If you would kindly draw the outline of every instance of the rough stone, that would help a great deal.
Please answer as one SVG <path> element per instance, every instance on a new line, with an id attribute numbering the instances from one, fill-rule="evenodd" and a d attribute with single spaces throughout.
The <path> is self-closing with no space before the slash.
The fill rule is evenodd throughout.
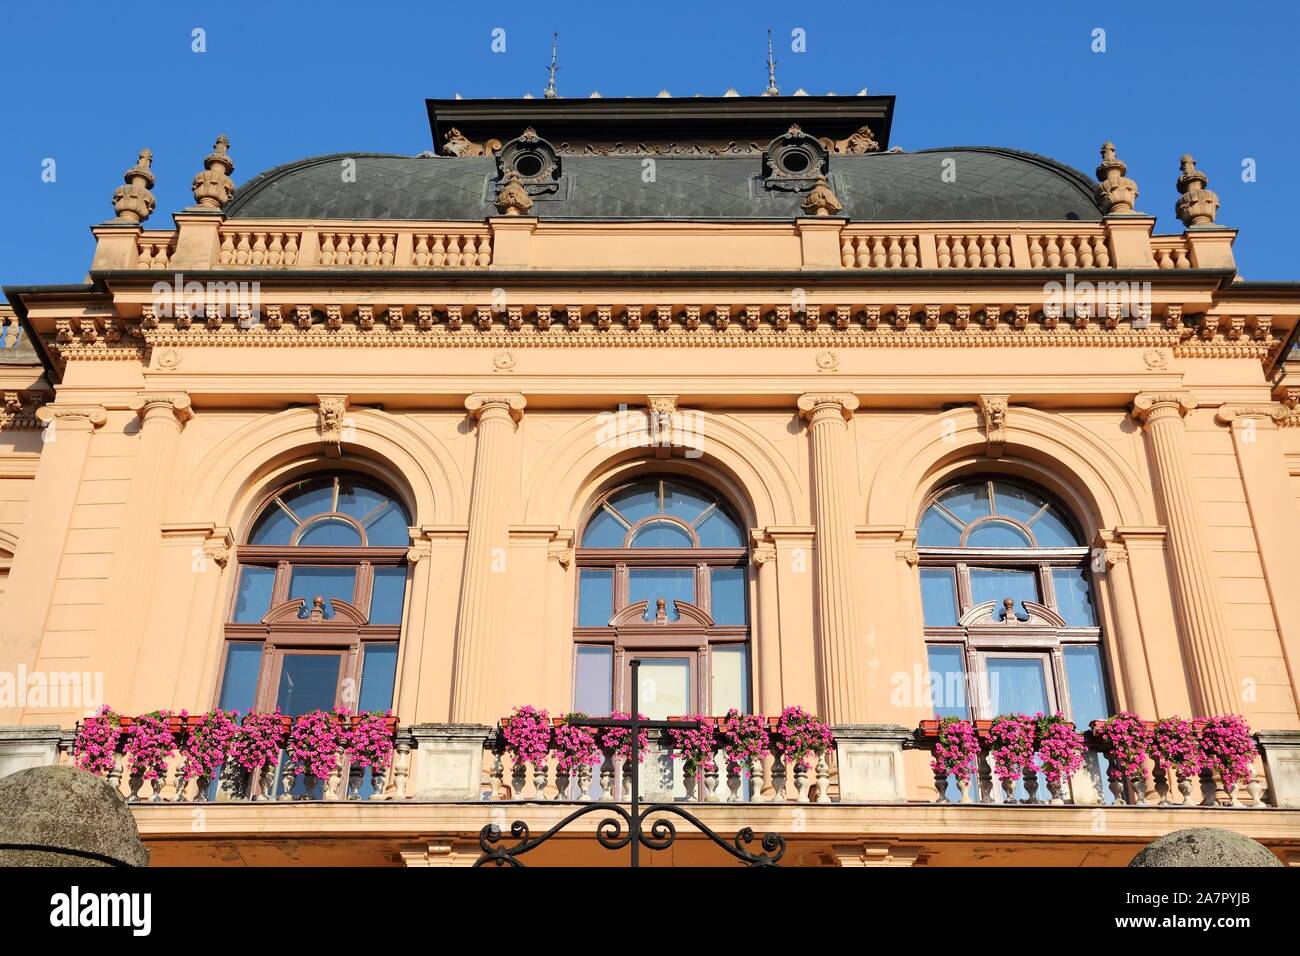
<path id="1" fill-rule="evenodd" d="M 1279 867 L 1283 865 L 1277 857 L 1260 843 L 1238 833 L 1216 828 L 1201 827 L 1178 830 L 1167 834 L 1150 843 L 1138 853 L 1130 863 L 1130 867 Z"/>
<path id="2" fill-rule="evenodd" d="M 141 841 L 133 815 L 124 801 L 99 776 L 71 767 L 45 766 L 19 771 L 0 780 L 0 866 L 60 867 L 69 866 L 149 865 L 149 853 Z"/>

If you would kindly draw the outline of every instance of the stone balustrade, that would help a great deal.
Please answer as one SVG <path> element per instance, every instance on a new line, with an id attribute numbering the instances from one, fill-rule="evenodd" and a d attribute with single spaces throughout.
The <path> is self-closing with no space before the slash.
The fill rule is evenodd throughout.
<path id="1" fill-rule="evenodd" d="M 583 243 L 594 243 L 607 261 L 649 268 L 674 266 L 674 243 L 650 244 L 642 227 L 601 224 L 551 224 L 527 218 L 478 222 L 292 222 L 178 217 L 178 230 L 99 230 L 96 268 L 163 269 L 410 269 L 555 268 L 574 256 L 583 261 Z M 726 240 L 729 227 L 723 226 L 714 254 L 719 265 L 864 270 L 1183 269 L 1232 265 L 1230 229 L 1214 235 L 1149 235 L 1150 219 L 1131 218 L 1075 223 L 870 224 L 821 219 L 795 222 L 784 241 L 775 232 L 761 243 L 738 230 L 735 244 Z"/>
<path id="2" fill-rule="evenodd" d="M 1300 731 L 1264 731 L 1255 735 L 1261 754 L 1251 778 L 1227 787 L 1206 770 L 1194 779 L 1168 775 L 1149 762 L 1141 783 L 1110 779 L 1105 751 L 1088 735 L 1083 767 L 1063 786 L 1054 789 L 1032 769 L 1015 780 L 997 780 L 986 746 L 970 779 L 960 782 L 935 773 L 925 786 L 915 779 L 902 785 L 904 748 L 932 752 L 934 738 L 885 726 L 867 725 L 837 729 L 836 747 L 812 756 L 807 766 L 796 768 L 767 756 L 731 773 L 720 750 L 713 770 L 702 771 L 694 782 L 684 781 L 681 764 L 666 741 L 652 741 L 641 768 L 642 800 L 705 803 L 933 803 L 963 805 L 1257 809 L 1300 806 Z M 541 802 L 628 801 L 631 792 L 627 761 L 605 748 L 597 765 L 564 774 L 552 754 L 540 765 L 513 762 L 495 728 L 477 725 L 426 724 L 397 730 L 389 768 L 379 772 L 350 765 L 340 750 L 336 769 L 324 779 L 298 778 L 283 760 L 253 775 L 229 766 L 214 780 L 184 778 L 178 752 L 157 780 L 146 780 L 120 751 L 105 777 L 126 801 L 140 804 L 310 801 Z M 46 762 L 72 766 L 73 731 L 54 727 L 0 727 L 0 776 Z M 864 764 L 892 779 L 863 782 L 857 775 Z"/>
<path id="3" fill-rule="evenodd" d="M 1082 768 L 1069 780 L 1054 788 L 1038 770 L 1029 766 L 1018 778 L 997 779 L 987 745 L 984 741 L 973 773 L 964 781 L 938 771 L 934 771 L 934 803 L 984 805 L 1052 805 L 1140 807 L 1260 808 L 1284 805 L 1268 783 L 1269 762 L 1267 746 L 1263 761 L 1257 761 L 1250 781 L 1237 781 L 1231 785 L 1207 769 L 1194 776 L 1172 775 L 1148 759 L 1141 779 L 1123 780 L 1112 777 L 1104 750 L 1087 734 Z M 932 752 L 936 740 L 919 735 L 915 746 Z"/>

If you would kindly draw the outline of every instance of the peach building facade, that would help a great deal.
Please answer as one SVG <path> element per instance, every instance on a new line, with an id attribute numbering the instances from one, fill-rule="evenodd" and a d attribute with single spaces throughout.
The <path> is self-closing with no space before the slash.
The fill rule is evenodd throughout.
<path id="1" fill-rule="evenodd" d="M 1289 862 L 1300 854 L 1300 603 L 1293 576 L 1300 525 L 1300 381 L 1292 358 L 1300 304 L 1294 283 L 1242 282 L 1207 179 L 1187 156 L 1175 188 L 1145 184 L 1150 205 L 1176 201 L 1184 232 L 1160 236 L 1109 143 L 1094 180 L 1048 159 L 1003 149 L 887 150 L 893 97 L 761 97 L 690 101 L 429 101 L 437 156 L 327 156 L 271 170 L 234 190 L 229 145 L 219 140 L 172 230 L 143 225 L 154 207 L 148 154 L 126 174 L 83 285 L 7 288 L 0 388 L 0 667 L 0 771 L 68 759 L 73 727 L 101 702 L 122 714 L 307 706 L 391 707 L 398 720 L 395 766 L 354 800 L 344 780 L 311 801 L 204 796 L 175 776 L 137 794 L 136 819 L 157 863 L 472 863 L 482 825 L 524 819 L 539 833 L 579 799 L 553 772 L 518 774 L 493 751 L 493 727 L 521 703 L 565 714 L 628 709 L 628 661 L 642 660 L 642 708 L 656 716 L 807 707 L 834 727 L 838 744 L 797 782 L 767 763 L 731 802 L 724 780 L 694 808 L 717 832 L 781 831 L 788 862 L 808 865 L 1125 864 L 1144 843 L 1180 826 L 1219 826 L 1252 835 Z M 1154 774 L 1127 796 L 1110 788 L 1094 755 L 1063 797 L 979 790 L 970 806 L 942 799 L 918 725 L 937 714 L 987 719 L 1009 709 L 1062 711 L 1079 726 L 1127 709 L 1146 719 L 1241 714 L 1261 748 L 1252 782 L 1189 794 Z M 534 854 L 539 863 L 615 864 L 587 818 Z M 659 864 L 726 862 L 686 826 Z M 680 773 L 663 793 L 685 799 Z"/>

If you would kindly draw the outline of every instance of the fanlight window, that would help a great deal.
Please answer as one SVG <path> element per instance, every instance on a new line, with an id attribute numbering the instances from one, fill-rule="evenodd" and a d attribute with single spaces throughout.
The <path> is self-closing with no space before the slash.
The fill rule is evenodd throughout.
<path id="1" fill-rule="evenodd" d="M 917 537 L 924 624 L 929 654 L 931 700 L 938 715 L 990 718 L 1000 713 L 1063 711 L 1080 726 L 1109 712 L 1101 648 L 1101 631 L 1089 566 L 1089 550 L 1072 517 L 1042 490 L 998 477 L 963 481 L 933 494 L 922 514 Z"/>
<path id="2" fill-rule="evenodd" d="M 593 715 L 626 708 L 630 696 L 628 659 L 642 659 L 640 697 L 642 711 L 652 716 L 674 716 L 707 710 L 722 713 L 731 707 L 748 708 L 748 552 L 742 527 L 726 502 L 715 492 L 689 482 L 666 478 L 638 482 L 612 490 L 597 500 L 582 529 L 577 550 L 578 588 L 575 619 L 574 708 Z"/>
<path id="3" fill-rule="evenodd" d="M 225 660 L 217 704 L 223 708 L 273 710 L 296 716 L 314 709 L 384 710 L 391 706 L 407 581 L 408 513 L 395 496 L 368 478 L 345 473 L 303 479 L 277 491 L 262 507 L 238 551 L 238 565 L 225 627 Z"/>

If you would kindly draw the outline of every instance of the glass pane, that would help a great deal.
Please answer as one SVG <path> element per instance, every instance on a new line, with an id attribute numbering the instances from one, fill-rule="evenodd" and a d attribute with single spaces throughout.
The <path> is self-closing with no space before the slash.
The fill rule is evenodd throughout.
<path id="1" fill-rule="evenodd" d="M 622 548 L 627 530 L 627 528 L 608 512 L 602 508 L 592 516 L 585 529 L 581 546 L 591 548 Z"/>
<path id="2" fill-rule="evenodd" d="M 997 602 L 993 612 L 993 620 L 1002 621 L 1006 613 L 1002 604 L 1004 599 L 1011 598 L 1016 602 L 1015 612 L 1020 619 L 1025 620 L 1029 617 L 1023 605 L 1024 600 L 1039 602 L 1037 583 L 1037 572 L 1033 570 L 973 568 L 970 572 L 972 596 L 973 603 L 977 605 L 991 600 Z"/>
<path id="3" fill-rule="evenodd" d="M 390 500 L 387 495 L 364 485 L 350 482 L 341 478 L 337 503 L 335 510 L 348 515 L 360 521 L 381 505 Z"/>
<path id="4" fill-rule="evenodd" d="M 734 548 L 743 547 L 743 539 L 739 528 L 732 520 L 719 510 L 714 510 L 696 529 L 702 547 L 711 548 Z"/>
<path id="5" fill-rule="evenodd" d="M 612 710 L 612 667 L 613 653 L 612 648 L 580 645 L 575 648 L 574 710 L 593 716 L 607 716 Z"/>
<path id="6" fill-rule="evenodd" d="M 981 482 L 958 486 L 942 494 L 937 500 L 961 521 L 968 523 L 990 514 L 990 506 L 987 483 Z"/>
<path id="7" fill-rule="evenodd" d="M 654 620 L 657 612 L 657 600 L 661 598 L 666 601 L 666 612 L 668 620 L 677 620 L 679 616 L 675 604 L 678 599 L 695 604 L 694 571 L 690 569 L 645 569 L 638 568 L 629 571 L 629 603 L 633 604 L 643 600 L 648 601 L 644 620 Z"/>
<path id="8" fill-rule="evenodd" d="M 1070 698 L 1071 718 L 1077 727 L 1085 729 L 1091 721 L 1105 719 L 1110 715 L 1099 646 L 1093 645 L 1072 645 L 1064 648 L 1064 663 Z"/>
<path id="9" fill-rule="evenodd" d="M 711 649 L 711 687 L 710 712 L 714 715 L 725 715 L 732 707 L 743 713 L 750 712 L 748 669 L 748 647 L 744 645 L 719 645 Z"/>
<path id="10" fill-rule="evenodd" d="M 379 567 L 374 569 L 369 624 L 401 624 L 407 574 L 406 567 Z"/>
<path id="11" fill-rule="evenodd" d="M 688 658 L 647 658 L 642 660 L 639 670 L 639 710 L 652 720 L 664 720 L 671 716 L 681 717 L 695 711 L 690 685 L 690 663 Z"/>
<path id="12" fill-rule="evenodd" d="M 609 498 L 609 503 L 631 524 L 659 513 L 658 482 L 636 485 L 618 492 Z"/>
<path id="13" fill-rule="evenodd" d="M 1041 657 L 1016 658 L 987 655 L 984 659 L 989 681 L 988 689 L 992 715 L 1019 713 L 1030 715 L 1048 712 L 1048 698 L 1043 661 Z"/>
<path id="14" fill-rule="evenodd" d="M 936 717 L 950 717 L 969 718 L 969 711 L 966 696 L 966 685 L 963 648 L 955 646 L 932 645 L 927 648 L 929 672 L 928 685 L 933 712 Z"/>
<path id="15" fill-rule="evenodd" d="M 691 488 L 673 483 L 665 483 L 663 510 L 665 514 L 673 515 L 687 522 L 692 522 L 712 503 L 712 499 Z"/>
<path id="16" fill-rule="evenodd" d="M 1045 501 L 1041 496 L 1013 484 L 994 481 L 994 507 L 995 513 L 1008 516 L 1026 523 L 1039 511 Z"/>
<path id="17" fill-rule="evenodd" d="M 293 533 L 297 526 L 296 522 L 276 503 L 272 502 L 263 512 L 255 524 L 249 538 L 251 545 L 283 546 L 289 544 Z"/>
<path id="18" fill-rule="evenodd" d="M 232 621 L 239 623 L 255 623 L 261 620 L 268 610 L 272 594 L 275 572 L 273 568 L 249 566 L 241 566 L 240 570 Z"/>
<path id="19" fill-rule="evenodd" d="M 352 525 L 338 519 L 324 519 L 311 524 L 298 539 L 299 546 L 328 547 L 356 547 L 361 545 L 361 538 L 359 533 Z"/>
<path id="20" fill-rule="evenodd" d="M 640 528 L 633 539 L 632 548 L 691 548 L 695 545 L 687 531 L 680 526 L 669 522 L 655 521 Z"/>
<path id="21" fill-rule="evenodd" d="M 951 519 L 938 509 L 931 507 L 925 514 L 919 526 L 917 544 L 923 547 L 957 547 L 960 542 L 961 529 L 954 525 Z"/>
<path id="22" fill-rule="evenodd" d="M 1030 526 L 1039 547 L 1079 547 L 1079 540 L 1062 515 L 1055 507 L 1048 509 L 1041 517 Z"/>
<path id="23" fill-rule="evenodd" d="M 227 643 L 225 668 L 218 707 L 225 710 L 251 711 L 254 705 L 263 647 L 262 643 Z"/>
<path id="24" fill-rule="evenodd" d="M 362 678 L 357 708 L 357 712 L 386 711 L 391 707 L 395 680 L 398 645 L 394 643 L 366 643 L 364 647 L 362 666 Z"/>
<path id="25" fill-rule="evenodd" d="M 957 600 L 955 576 L 953 570 L 942 568 L 924 568 L 920 571 L 924 624 L 928 626 L 953 626 L 957 624 Z"/>
<path id="26" fill-rule="evenodd" d="M 989 520 L 978 525 L 967 535 L 966 546 L 973 547 L 1025 548 L 1030 546 L 1030 542 L 1018 528 L 1006 522 L 995 520 Z"/>
<path id="27" fill-rule="evenodd" d="M 305 521 L 313 515 L 333 510 L 334 479 L 330 477 L 313 479 L 301 482 L 279 496 L 301 520 Z"/>
<path id="28" fill-rule="evenodd" d="M 341 659 L 341 654 L 313 654 L 292 653 L 283 655 L 281 672 L 276 702 L 285 715 L 298 716 L 316 709 L 332 710 L 336 702 Z"/>
<path id="29" fill-rule="evenodd" d="M 602 627 L 607 625 L 613 613 L 613 596 L 612 592 L 613 570 L 583 569 L 579 573 L 578 625 Z"/>
<path id="30" fill-rule="evenodd" d="M 1070 626 L 1093 627 L 1097 623 L 1091 596 L 1091 590 L 1086 570 L 1082 568 L 1053 568 L 1052 573 L 1058 612 Z"/>
<path id="31" fill-rule="evenodd" d="M 722 625 L 743 625 L 747 623 L 746 602 L 746 574 L 743 568 L 714 568 L 710 570 L 711 584 L 712 615 L 715 623 Z"/>
<path id="32" fill-rule="evenodd" d="M 301 617 L 309 616 L 315 596 L 325 597 L 324 617 L 333 617 L 332 599 L 339 599 L 352 603 L 355 589 L 356 567 L 293 567 L 289 595 L 290 599 L 303 598 L 305 602 Z"/>
<path id="33" fill-rule="evenodd" d="M 394 503 L 372 518 L 366 526 L 367 545 L 374 547 L 407 547 L 410 542 L 407 517 L 402 509 Z"/>

